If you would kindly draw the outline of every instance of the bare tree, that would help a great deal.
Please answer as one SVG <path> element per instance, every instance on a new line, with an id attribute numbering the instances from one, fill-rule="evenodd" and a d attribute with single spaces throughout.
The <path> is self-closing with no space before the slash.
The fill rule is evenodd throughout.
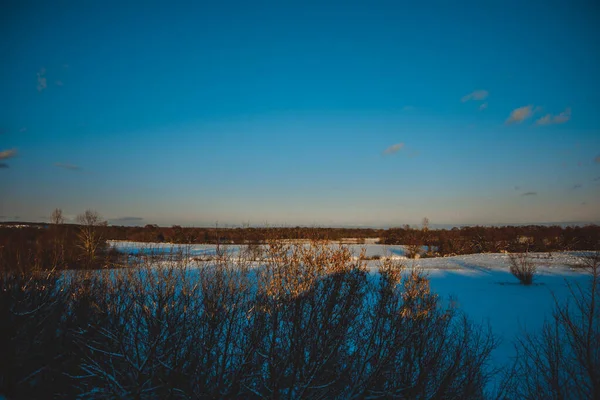
<path id="1" fill-rule="evenodd" d="M 430 221 L 428 217 L 424 217 L 422 221 L 422 240 L 427 249 L 426 252 L 427 256 L 431 256 L 432 254 L 431 239 L 431 234 L 429 229 L 430 225 Z"/>
<path id="2" fill-rule="evenodd" d="M 56 208 L 51 215 L 52 232 L 52 267 L 56 268 L 65 261 L 65 242 L 64 231 L 61 226 L 64 222 L 64 219 L 62 211 L 60 208 Z"/>
<path id="3" fill-rule="evenodd" d="M 53 212 L 51 216 L 51 223 L 55 225 L 59 225 L 64 223 L 64 218 L 63 216 L 62 209 L 58 208 L 56 208 Z"/>
<path id="4" fill-rule="evenodd" d="M 84 213 L 77 216 L 77 221 L 80 226 L 78 237 L 80 241 L 79 246 L 83 252 L 83 259 L 87 266 L 91 266 L 96 260 L 99 251 L 105 242 L 102 236 L 102 232 L 98 228 L 107 225 L 106 221 L 103 221 L 99 214 L 96 211 L 87 209 Z"/>
<path id="5" fill-rule="evenodd" d="M 427 232 L 429 229 L 430 221 L 428 217 L 424 217 L 422 221 L 422 228 L 423 232 Z"/>

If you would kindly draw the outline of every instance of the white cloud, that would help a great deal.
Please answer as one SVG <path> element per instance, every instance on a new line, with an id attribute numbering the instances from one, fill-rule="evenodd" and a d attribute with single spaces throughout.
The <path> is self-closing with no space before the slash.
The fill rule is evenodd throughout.
<path id="1" fill-rule="evenodd" d="M 537 120 L 536 123 L 538 125 L 544 125 L 551 124 L 552 122 L 552 116 L 549 114 L 548 114 L 543 117 Z"/>
<path id="2" fill-rule="evenodd" d="M 17 149 L 12 148 L 14 149 L 3 150 L 5 151 L 0 151 L 0 160 L 3 160 L 11 158 L 17 155 Z"/>
<path id="3" fill-rule="evenodd" d="M 401 150 L 404 146 L 404 143 L 398 143 L 390 146 L 386 149 L 383 152 L 384 155 L 392 154 L 396 153 Z"/>
<path id="4" fill-rule="evenodd" d="M 489 93 L 488 91 L 484 90 L 477 90 L 462 97 L 461 101 L 464 102 L 471 100 L 479 101 L 483 100 L 488 97 Z"/>
<path id="5" fill-rule="evenodd" d="M 479 108 L 480 111 L 484 110 L 488 108 L 488 104 L 486 101 L 485 103 L 481 104 Z"/>
<path id="6" fill-rule="evenodd" d="M 46 75 L 45 77 L 46 72 L 45 68 L 41 68 L 39 72 L 37 74 L 37 90 L 40 92 L 47 88 L 47 82 Z"/>
<path id="7" fill-rule="evenodd" d="M 536 121 L 536 125 L 542 125 L 561 124 L 566 122 L 570 120 L 571 116 L 571 108 L 567 107 L 564 111 L 557 115 L 546 114 L 546 115 Z"/>
<path id="8" fill-rule="evenodd" d="M 512 111 L 509 117 L 506 121 L 507 124 L 514 123 L 520 123 L 531 116 L 533 114 L 532 109 L 533 105 L 526 105 L 528 106 L 521 107 L 516 109 Z"/>

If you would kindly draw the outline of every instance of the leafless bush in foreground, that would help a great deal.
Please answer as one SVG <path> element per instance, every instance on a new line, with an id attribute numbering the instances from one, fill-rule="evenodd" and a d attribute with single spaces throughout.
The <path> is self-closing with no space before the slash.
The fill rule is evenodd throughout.
<path id="1" fill-rule="evenodd" d="M 166 256 L 159 259 L 142 255 L 132 256 L 125 268 L 70 274 L 60 283 L 67 293 L 60 302 L 43 302 L 56 315 L 61 315 L 46 333 L 62 332 L 61 346 L 35 360 L 24 371 L 1 370 L 3 387 L 24 385 L 22 379 L 44 365 L 47 358 L 57 357 L 51 378 L 29 381 L 36 392 L 28 398 L 55 396 L 89 398 L 368 398 L 373 397 L 479 399 L 485 397 L 485 386 L 491 372 L 485 364 L 496 342 L 490 331 L 471 324 L 452 307 L 445 307 L 430 290 L 428 279 L 417 271 L 407 272 L 401 264 L 389 259 L 381 259 L 380 274 L 368 274 L 363 254 L 355 258 L 346 247 L 315 240 L 307 245 L 295 245 L 281 241 L 270 241 L 266 246 L 261 268 L 244 254 L 223 253 L 220 257 L 190 265 L 184 256 Z M 54 336 L 35 339 L 41 349 L 49 349 Z M 37 337 L 34 329 L 22 331 L 22 341 Z M 6 297 L 8 310 L 15 305 L 14 298 Z"/>
<path id="2" fill-rule="evenodd" d="M 542 331 L 538 334 L 524 334 L 516 343 L 518 354 L 514 377 L 513 397 L 523 399 L 600 399 L 600 253 L 596 252 L 582 259 L 581 266 L 590 272 L 590 281 L 585 287 L 568 283 L 570 298 L 564 305 L 556 301 L 552 318 L 544 324 Z"/>
<path id="3" fill-rule="evenodd" d="M 59 275 L 53 271 L 36 271 L 8 273 L 3 271 L 0 275 L 0 394 L 4 394 L 9 398 L 41 398 L 39 387 L 46 388 L 53 384 L 64 387 L 69 386 L 61 372 L 68 367 L 67 359 L 69 346 L 67 327 L 72 320 L 68 312 L 70 290 L 64 287 Z"/>

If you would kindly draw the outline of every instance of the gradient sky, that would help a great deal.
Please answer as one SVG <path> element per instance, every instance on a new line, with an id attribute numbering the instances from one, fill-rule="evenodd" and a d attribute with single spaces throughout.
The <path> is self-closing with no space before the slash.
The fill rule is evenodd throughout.
<path id="1" fill-rule="evenodd" d="M 420 221 L 424 216 L 438 224 L 474 224 L 581 221 L 600 222 L 600 7 L 596 1 L 523 2 L 240 1 L 203 2 L 162 2 L 8 2 L 0 8 L 0 220 L 43 221 L 58 206 L 70 218 L 90 207 L 115 224 L 207 225 L 228 224 L 396 226 Z"/>

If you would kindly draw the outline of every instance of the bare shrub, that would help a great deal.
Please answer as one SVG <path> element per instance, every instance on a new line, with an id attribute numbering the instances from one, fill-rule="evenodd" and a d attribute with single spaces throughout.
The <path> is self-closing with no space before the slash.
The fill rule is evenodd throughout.
<path id="1" fill-rule="evenodd" d="M 256 242 L 248 242 L 245 247 L 244 250 L 246 254 L 244 255 L 246 256 L 251 260 L 257 261 L 261 259 L 263 255 L 263 249 L 260 243 Z"/>
<path id="2" fill-rule="evenodd" d="M 406 255 L 408 258 L 415 259 L 419 259 L 421 256 L 422 252 L 422 248 L 420 244 L 410 244 L 406 246 Z"/>
<path id="3" fill-rule="evenodd" d="M 380 269 L 380 277 L 366 315 L 365 326 L 357 346 L 356 364 L 352 369 L 352 379 L 354 383 L 350 389 L 349 398 L 420 398 L 475 399 L 484 398 L 485 386 L 493 371 L 488 371 L 485 365 L 491 351 L 496 347 L 497 343 L 490 331 L 472 324 L 452 307 L 442 307 L 439 298 L 429 290 L 429 281 L 417 270 L 413 270 L 403 277 L 403 266 L 389 259 L 383 262 Z"/>
<path id="4" fill-rule="evenodd" d="M 49 395 L 44 389 L 53 383 L 62 388 L 69 387 L 61 372 L 67 368 L 66 355 L 70 351 L 67 324 L 70 319 L 68 309 L 70 289 L 54 271 L 30 271 L 26 273 L 13 273 L 5 271 L 0 271 L 0 393 L 10 398 L 43 398 Z"/>
<path id="5" fill-rule="evenodd" d="M 362 260 L 380 260 L 382 258 L 381 255 L 377 254 L 369 256 L 365 255 L 364 256 L 362 255 L 358 257 Z"/>
<path id="6" fill-rule="evenodd" d="M 556 300 L 552 318 L 545 323 L 541 332 L 537 334 L 526 333 L 517 339 L 516 346 L 518 354 L 515 370 L 515 382 L 512 389 L 514 398 L 529 399 L 547 398 L 552 399 L 600 399 L 600 253 L 596 252 L 582 259 L 581 266 L 589 270 L 590 274 L 589 284 L 584 287 L 576 284 L 567 283 L 570 296 L 569 302 L 561 304 Z"/>
<path id="7" fill-rule="evenodd" d="M 533 282 L 534 276 L 537 270 L 537 268 L 534 262 L 530 257 L 528 251 L 523 253 L 509 253 L 510 272 L 524 285 L 531 285 Z"/>
<path id="8" fill-rule="evenodd" d="M 99 228 L 107 225 L 106 221 L 103 221 L 99 214 L 93 210 L 86 210 L 85 212 L 77 216 L 77 222 L 80 224 L 78 236 L 79 240 L 79 245 L 82 251 L 82 259 L 85 267 L 91 267 L 96 263 L 98 254 L 105 249 L 106 243 Z"/>
<path id="9" fill-rule="evenodd" d="M 6 387 L 22 380 L 55 357 L 54 374 L 36 373 L 37 378 L 24 380 L 40 395 L 29 397 L 108 398 L 353 398 L 379 397 L 480 399 L 489 375 L 484 365 L 496 341 L 488 331 L 470 323 L 451 306 L 443 306 L 437 296 L 431 292 L 427 278 L 415 269 L 407 274 L 403 265 L 391 259 L 381 259 L 379 275 L 368 275 L 364 252 L 355 258 L 348 248 L 315 239 L 307 245 L 274 240 L 266 245 L 261 268 L 245 254 L 223 253 L 220 257 L 190 265 L 186 254 L 168 253 L 157 259 L 150 250 L 132 256 L 122 269 L 72 272 L 61 277 L 59 290 L 39 294 L 63 293 L 60 288 L 71 288 L 60 295 L 61 301 L 40 301 L 57 322 L 46 327 L 41 310 L 28 329 L 21 330 L 19 341 L 36 343 L 35 358 L 16 375 L 10 369 L 2 369 L 1 384 Z M 2 297 L 5 309 L 14 310 L 16 297 Z M 56 339 L 56 332 L 66 332 L 59 337 L 61 346 L 50 346 Z M 21 295 L 20 299 L 35 298 L 31 293 Z M 45 333 L 41 338 L 36 331 L 41 325 Z M 44 281 L 35 278 L 39 288 L 44 288 Z M 40 349 L 53 349 L 38 357 Z"/>
<path id="10" fill-rule="evenodd" d="M 291 245 L 281 242 L 270 242 L 267 251 L 267 262 L 264 269 L 259 272 L 256 305 L 252 312 L 254 321 L 251 335 L 256 335 L 258 346 L 253 358 L 253 373 L 248 376 L 244 385 L 250 392 L 260 397 L 301 398 L 336 398 L 349 383 L 349 370 L 351 366 L 353 329 L 361 315 L 366 286 L 366 270 L 363 262 L 354 260 L 348 248 L 328 246 L 325 241 L 313 241 L 307 245 Z"/>

